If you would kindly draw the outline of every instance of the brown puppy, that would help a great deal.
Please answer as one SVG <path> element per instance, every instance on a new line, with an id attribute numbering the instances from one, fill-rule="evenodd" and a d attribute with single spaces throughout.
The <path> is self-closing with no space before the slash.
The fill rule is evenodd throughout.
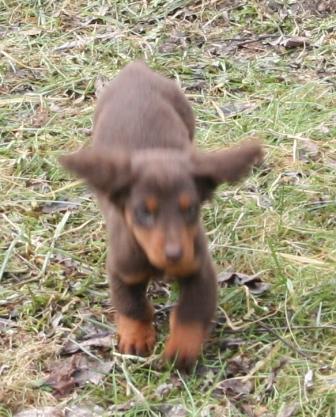
<path id="1" fill-rule="evenodd" d="M 146 290 L 149 279 L 164 275 L 178 280 L 181 290 L 180 300 L 170 316 L 170 333 L 165 350 L 165 358 L 170 359 L 177 358 L 178 367 L 193 365 L 200 352 L 216 307 L 216 279 L 199 216 L 201 204 L 222 181 L 235 182 L 248 173 L 252 165 L 261 158 L 262 152 L 259 143 L 247 142 L 232 149 L 206 153 L 199 152 L 191 145 L 194 134 L 194 119 L 191 107 L 183 94 L 174 82 L 154 73 L 144 63 L 136 62 L 125 67 L 106 89 L 98 101 L 94 122 L 93 146 L 61 158 L 61 163 L 68 169 L 84 179 L 94 189 L 106 221 L 109 244 L 107 266 L 113 302 L 116 309 L 120 351 L 125 353 L 148 354 L 156 341 L 153 325 L 153 309 L 146 297 Z"/>

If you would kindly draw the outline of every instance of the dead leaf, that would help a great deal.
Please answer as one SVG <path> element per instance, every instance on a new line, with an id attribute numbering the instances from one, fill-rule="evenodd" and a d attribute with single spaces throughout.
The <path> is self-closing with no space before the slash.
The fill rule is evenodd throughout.
<path id="1" fill-rule="evenodd" d="M 34 408 L 22 411 L 14 415 L 14 417 L 64 417 L 64 416 L 63 412 L 56 407 L 44 407 L 42 408 Z"/>
<path id="2" fill-rule="evenodd" d="M 171 54 L 175 52 L 179 47 L 179 46 L 172 42 L 166 42 L 161 45 L 160 44 L 159 49 L 158 47 L 160 53 L 165 54 Z"/>
<path id="3" fill-rule="evenodd" d="M 87 266 L 84 265 L 80 262 L 75 260 L 70 257 L 67 257 L 59 253 L 58 253 L 51 256 L 51 261 L 54 262 L 58 263 L 64 266 L 65 268 L 65 273 L 66 275 L 70 275 L 73 273 L 85 275 L 92 273 L 92 269 Z"/>
<path id="4" fill-rule="evenodd" d="M 320 132 L 324 134 L 328 134 L 330 133 L 330 129 L 329 127 L 322 124 L 318 127 L 318 128 Z"/>
<path id="5" fill-rule="evenodd" d="M 325 161 L 325 165 L 329 168 L 335 170 L 336 168 L 336 157 L 332 158 L 333 157 L 327 157 Z"/>
<path id="6" fill-rule="evenodd" d="M 201 365 L 197 367 L 196 372 L 197 377 L 202 381 L 201 387 L 199 388 L 203 391 L 202 392 L 206 391 L 211 387 L 212 387 L 216 378 L 216 372 L 214 369 L 210 369 L 207 367 Z"/>
<path id="7" fill-rule="evenodd" d="M 56 395 L 65 395 L 69 393 L 74 389 L 76 382 L 73 376 L 78 369 L 80 360 L 80 355 L 74 356 L 68 360 L 61 362 L 56 363 L 50 370 L 50 374 L 44 382 L 44 384 L 48 385 L 53 388 Z"/>
<path id="8" fill-rule="evenodd" d="M 288 363 L 288 359 L 287 358 L 283 358 L 277 366 L 273 368 L 269 377 L 267 383 L 265 390 L 266 393 L 269 393 L 273 388 L 276 382 L 277 377 L 279 373 L 285 366 Z"/>
<path id="9" fill-rule="evenodd" d="M 242 410 L 247 417 L 271 417 L 271 414 L 270 414 L 265 406 L 256 406 L 249 404 L 240 404 L 238 408 Z"/>
<path id="10" fill-rule="evenodd" d="M 230 378 L 232 379 L 227 379 L 221 382 L 218 386 L 218 388 L 224 392 L 227 396 L 237 399 L 252 392 L 253 386 L 251 382 L 251 381 L 238 378 Z"/>
<path id="11" fill-rule="evenodd" d="M 66 417 L 100 417 L 102 416 L 104 412 L 103 408 L 97 405 L 93 405 L 87 406 L 77 405 L 72 407 L 66 408 L 64 413 Z"/>
<path id="12" fill-rule="evenodd" d="M 38 28 L 30 28 L 32 29 L 25 30 L 20 32 L 20 34 L 22 34 L 28 36 L 35 36 L 41 34 L 42 30 Z"/>
<path id="13" fill-rule="evenodd" d="M 105 41 L 113 39 L 118 39 L 119 36 L 120 38 L 120 33 L 117 31 L 110 33 L 95 34 L 94 36 L 80 37 L 78 36 L 76 40 L 68 42 L 65 43 L 59 46 L 54 48 L 54 52 L 57 52 L 75 48 L 79 48 L 82 49 L 91 44 L 97 41 Z"/>
<path id="14" fill-rule="evenodd" d="M 185 91 L 190 92 L 201 91 L 207 88 L 207 83 L 205 80 L 201 79 L 193 79 L 193 82 L 185 87 Z"/>
<path id="15" fill-rule="evenodd" d="M 318 2 L 317 11 L 322 14 L 328 14 L 336 12 L 336 5 L 334 1 L 335 0 L 326 0 L 324 1 L 322 0 Z"/>
<path id="16" fill-rule="evenodd" d="M 54 201 L 47 203 L 39 208 L 42 212 L 46 214 L 63 212 L 77 210 L 80 206 L 80 202 L 76 201 Z"/>
<path id="17" fill-rule="evenodd" d="M 76 354 L 70 358 L 62 361 L 59 361 L 52 366 L 50 370 L 50 374 L 46 380 L 43 383 L 53 388 L 55 395 L 63 396 L 69 394 L 77 386 L 81 386 L 89 382 L 96 384 L 98 384 L 102 379 L 111 369 L 113 365 L 113 362 L 104 362 L 91 359 L 89 360 L 84 356 L 80 354 Z"/>
<path id="18" fill-rule="evenodd" d="M 101 94 L 105 87 L 110 81 L 107 77 L 101 75 L 97 77 L 95 81 L 95 95 L 97 99 Z"/>
<path id="19" fill-rule="evenodd" d="M 122 413 L 131 409 L 135 407 L 134 406 L 138 403 L 134 400 L 131 400 L 121 404 L 115 404 L 108 407 L 108 409 L 111 413 L 111 415 L 115 416 L 115 413 Z"/>
<path id="20" fill-rule="evenodd" d="M 230 411 L 225 407 L 218 405 L 214 405 L 210 404 L 202 408 L 200 413 L 200 417 L 223 417 L 227 416 Z"/>
<path id="21" fill-rule="evenodd" d="M 45 125 L 49 118 L 49 117 L 47 109 L 45 109 L 41 107 L 39 107 L 36 111 L 34 115 L 31 120 L 32 127 L 39 128 Z"/>
<path id="22" fill-rule="evenodd" d="M 64 110 L 57 104 L 53 102 L 49 104 L 49 110 L 54 113 L 62 113 Z"/>
<path id="23" fill-rule="evenodd" d="M 75 380 L 77 385 L 82 386 L 89 382 L 96 385 L 100 383 L 104 376 L 108 374 L 112 368 L 114 363 L 113 361 L 108 361 L 106 362 L 90 360 L 85 362 L 87 363 L 82 364 L 80 369 L 76 371 Z"/>
<path id="24" fill-rule="evenodd" d="M 99 347 L 110 348 L 115 344 L 115 336 L 111 334 L 105 332 L 100 334 L 96 334 L 91 336 L 85 340 L 80 342 L 76 342 L 69 340 L 65 343 L 61 351 L 61 354 L 73 354 L 81 350 L 81 348 L 95 347 Z"/>
<path id="25" fill-rule="evenodd" d="M 227 364 L 227 375 L 235 377 L 239 375 L 242 376 L 247 375 L 251 368 L 252 368 L 252 364 L 251 359 L 246 356 L 242 354 L 238 354 L 229 360 Z"/>
<path id="26" fill-rule="evenodd" d="M 311 160 L 315 161 L 319 158 L 320 154 L 318 145 L 314 142 L 311 140 L 307 138 L 303 139 L 304 138 L 298 140 L 297 147 L 297 158 L 302 161 L 307 162 L 311 161 Z"/>
<path id="27" fill-rule="evenodd" d="M 305 375 L 304 378 L 304 386 L 307 390 L 311 390 L 313 387 L 313 372 L 310 368 Z"/>
<path id="28" fill-rule="evenodd" d="M 5 330 L 9 328 L 18 327 L 18 324 L 12 320 L 10 319 L 0 318 L 0 331 Z"/>
<path id="29" fill-rule="evenodd" d="M 220 346 L 218 346 L 222 349 L 229 349 L 236 348 L 240 346 L 244 345 L 248 342 L 246 340 L 240 339 L 233 339 L 227 338 L 229 339 L 224 339 L 220 341 Z"/>
<path id="30" fill-rule="evenodd" d="M 256 194 L 256 199 L 258 207 L 265 209 L 271 208 L 273 205 L 272 201 L 268 196 L 259 194 L 257 196 Z"/>
<path id="31" fill-rule="evenodd" d="M 217 280 L 220 284 L 223 284 L 240 286 L 244 285 L 248 287 L 251 293 L 258 295 L 262 294 L 269 289 L 271 285 L 268 283 L 263 282 L 259 275 L 260 273 L 251 276 L 244 274 L 236 272 L 231 272 L 223 272 L 218 275 Z"/>
<path id="32" fill-rule="evenodd" d="M 308 38 L 301 36 L 293 36 L 295 37 L 291 37 L 283 39 L 280 44 L 286 48 L 290 48 L 305 47 L 309 45 L 309 41 Z"/>
<path id="33" fill-rule="evenodd" d="M 174 384 L 170 383 L 165 383 L 158 386 L 155 391 L 155 395 L 160 399 L 162 399 L 168 395 L 173 389 L 174 388 Z"/>
<path id="34" fill-rule="evenodd" d="M 290 417 L 294 416 L 297 412 L 299 408 L 298 404 L 296 403 L 292 403 L 288 404 L 284 404 L 279 411 L 276 417 Z"/>
<path id="35" fill-rule="evenodd" d="M 287 172 L 283 172 L 282 175 L 280 182 L 285 184 L 289 184 L 293 185 L 302 183 L 303 178 L 304 178 L 302 173 L 301 172 L 291 171 L 285 171 Z"/>
<path id="36" fill-rule="evenodd" d="M 258 107 L 256 103 L 248 102 L 231 102 L 227 103 L 223 106 L 219 107 L 221 111 L 225 117 L 232 117 L 236 116 L 241 113 L 249 113 L 251 112 Z"/>
<path id="37" fill-rule="evenodd" d="M 163 417 L 185 417 L 188 415 L 187 411 L 182 405 L 178 404 L 176 405 L 164 405 L 160 407 L 160 411 L 161 411 Z"/>

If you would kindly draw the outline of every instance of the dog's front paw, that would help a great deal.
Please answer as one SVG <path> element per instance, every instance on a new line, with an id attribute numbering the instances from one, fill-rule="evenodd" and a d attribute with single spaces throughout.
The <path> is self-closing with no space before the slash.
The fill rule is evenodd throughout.
<path id="1" fill-rule="evenodd" d="M 171 361 L 175 361 L 175 365 L 180 369 L 190 370 L 195 363 L 202 350 L 202 346 L 205 338 L 204 326 L 199 323 L 182 324 L 175 320 L 171 327 L 171 333 L 166 344 L 164 355 L 165 359 Z"/>
<path id="2" fill-rule="evenodd" d="M 136 355 L 145 356 L 149 355 L 153 349 L 155 342 L 155 331 L 153 326 L 151 322 L 135 320 L 123 315 L 119 315 L 117 319 L 118 332 L 119 340 L 118 348 L 121 353 Z"/>

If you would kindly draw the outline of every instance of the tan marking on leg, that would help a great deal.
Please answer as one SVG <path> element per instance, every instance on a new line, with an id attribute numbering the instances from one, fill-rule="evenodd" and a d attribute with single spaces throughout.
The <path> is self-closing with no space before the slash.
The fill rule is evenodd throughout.
<path id="1" fill-rule="evenodd" d="M 171 313 L 170 320 L 170 330 L 171 332 L 165 347 L 164 356 L 166 360 L 176 360 L 177 367 L 182 368 L 189 368 L 194 365 L 202 350 L 202 346 L 206 336 L 206 332 L 203 325 L 197 322 L 191 323 L 180 323 L 176 315 L 176 309 Z"/>
<path id="2" fill-rule="evenodd" d="M 150 354 L 153 349 L 155 342 L 155 331 L 153 326 L 150 321 L 143 321 L 135 320 L 119 313 L 116 318 L 117 325 L 119 338 L 119 349 L 121 353 L 130 354 L 134 354 L 138 355 L 143 356 Z"/>

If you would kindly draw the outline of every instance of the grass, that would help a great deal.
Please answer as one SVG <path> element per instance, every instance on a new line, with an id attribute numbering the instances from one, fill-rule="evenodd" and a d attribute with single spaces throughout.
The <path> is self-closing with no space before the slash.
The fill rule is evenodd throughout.
<path id="1" fill-rule="evenodd" d="M 75 405 L 100 406 L 98 415 L 149 416 L 335 416 L 336 346 L 335 272 L 336 262 L 336 193 L 334 184 L 336 163 L 335 18 L 332 8 L 319 14 L 309 2 L 225 1 L 88 1 L 58 2 L 1 0 L 0 5 L 0 133 L 1 240 L 0 245 L 0 416 L 11 416 L 21 409 L 57 405 L 62 408 Z M 172 302 L 174 293 L 152 290 L 160 324 L 159 342 L 154 356 L 145 361 L 123 358 L 110 351 L 102 353 L 93 349 L 92 354 L 115 361 L 112 370 L 98 385 L 88 384 L 61 398 L 39 383 L 46 376 L 49 364 L 59 358 L 60 349 L 70 337 L 77 340 L 97 330 L 113 330 L 104 267 L 106 249 L 103 223 L 94 201 L 81 183 L 71 179 L 56 162 L 60 154 L 77 148 L 89 140 L 97 83 L 112 77 L 127 63 L 139 57 L 145 58 L 151 67 L 180 82 L 192 104 L 197 118 L 197 143 L 205 149 L 227 146 L 253 134 L 262 137 L 266 148 L 266 159 L 263 167 L 237 187 L 222 186 L 203 213 L 211 251 L 219 271 L 230 269 L 249 274 L 260 273 L 263 280 L 272 284 L 271 290 L 258 297 L 243 287 L 220 288 L 217 322 L 199 365 L 190 377 L 156 365 L 166 332 L 166 306 Z M 291 49 L 282 46 L 280 37 L 306 36 L 309 42 Z M 234 375 L 241 379 L 240 395 L 224 388 L 223 382 Z M 239 345 L 227 349 L 224 342 Z M 55 201 L 64 203 L 60 210 Z M 310 388 L 310 371 L 314 377 Z"/>

